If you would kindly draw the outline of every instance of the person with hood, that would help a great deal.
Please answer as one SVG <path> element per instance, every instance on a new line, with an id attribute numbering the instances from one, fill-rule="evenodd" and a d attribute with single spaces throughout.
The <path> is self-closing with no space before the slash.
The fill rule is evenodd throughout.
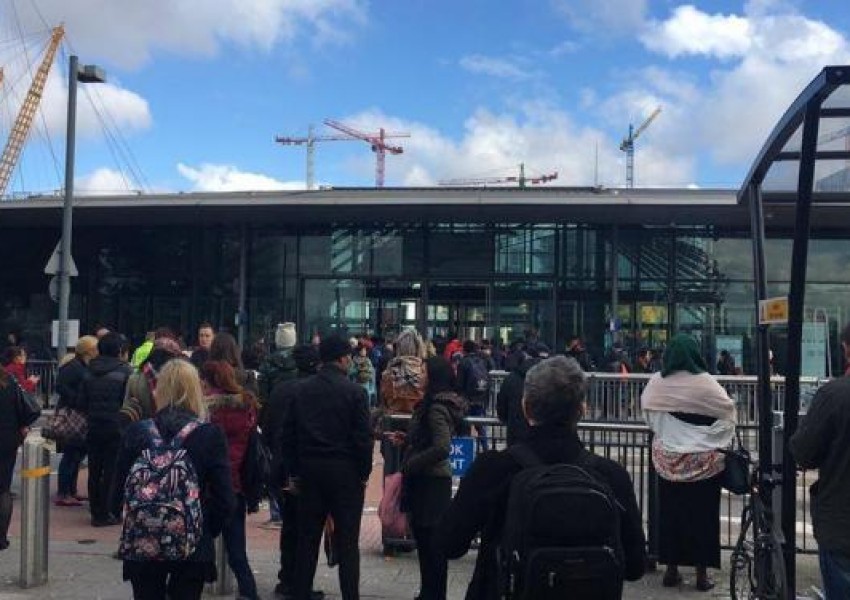
<path id="1" fill-rule="evenodd" d="M 82 384 L 90 375 L 88 365 L 97 355 L 97 338 L 93 336 L 81 336 L 78 341 L 71 359 L 59 368 L 56 378 L 55 388 L 59 398 L 56 409 L 64 409 L 82 412 L 79 398 Z M 62 457 L 58 469 L 56 506 L 80 506 L 82 498 L 77 494 L 77 482 L 80 464 L 86 454 L 86 443 L 84 439 L 62 441 Z"/>
<path id="2" fill-rule="evenodd" d="M 425 345 L 419 333 L 413 327 L 400 332 L 395 342 L 395 355 L 389 363 L 381 378 L 380 411 L 383 415 L 411 414 L 424 397 L 427 384 L 427 373 L 424 362 Z M 398 453 L 390 447 L 386 440 L 382 440 L 382 452 L 385 461 L 384 474 L 388 475 L 398 471 Z M 398 422 L 390 425 L 388 429 L 396 431 L 406 431 L 407 422 Z"/>
<path id="3" fill-rule="evenodd" d="M 131 374 L 128 380 L 125 396 L 121 409 L 120 418 L 122 427 L 126 427 L 131 423 L 142 420 L 152 418 L 155 411 L 155 405 L 153 397 L 160 371 L 166 363 L 174 358 L 183 356 L 180 346 L 170 333 L 163 332 L 154 340 L 152 349 L 136 371 Z"/>
<path id="4" fill-rule="evenodd" d="M 200 600 L 205 583 L 216 581 L 215 553 L 213 541 L 221 532 L 235 504 L 225 437 L 219 428 L 205 422 L 206 412 L 197 369 L 188 360 L 178 359 L 167 362 L 161 369 L 158 386 L 154 392 L 155 412 L 152 422 L 165 442 L 169 444 L 190 421 L 201 421 L 200 425 L 186 437 L 183 446 L 197 475 L 197 480 L 203 492 L 200 498 L 203 517 L 201 537 L 194 552 L 185 560 L 123 561 L 123 579 L 131 582 L 135 598 L 146 599 Z M 137 459 L 152 444 L 146 423 L 138 422 L 128 427 L 117 457 L 116 478 L 116 495 L 123 497 L 124 483 Z"/>
<path id="5" fill-rule="evenodd" d="M 548 349 L 540 344 L 532 344 L 525 349 L 523 361 L 513 370 L 509 374 L 502 383 L 497 396 L 497 415 L 500 421 L 506 425 L 506 440 L 508 447 L 518 442 L 524 440 L 528 433 L 529 427 L 522 408 L 522 401 L 524 390 L 524 383 L 527 372 L 544 358 L 548 357 Z"/>
<path id="6" fill-rule="evenodd" d="M 715 586 L 708 574 L 708 567 L 720 568 L 720 499 L 721 479 L 725 464 L 722 450 L 731 446 L 735 435 L 736 412 L 734 403 L 726 391 L 708 372 L 696 341 L 686 334 L 678 334 L 672 338 L 664 354 L 662 371 L 652 376 L 643 391 L 641 401 L 647 423 L 653 432 L 652 461 L 658 474 L 659 544 L 658 562 L 668 565 L 661 584 L 667 587 L 678 587 L 682 581 L 678 566 L 694 566 L 696 570 L 696 589 L 706 592 Z"/>
<path id="7" fill-rule="evenodd" d="M 293 355 L 293 350 L 297 342 L 296 327 L 294 323 L 288 322 L 278 324 L 275 332 L 274 341 L 275 351 L 265 358 L 259 368 L 259 398 L 262 403 L 267 402 L 278 383 L 296 378 L 298 370 Z"/>
<path id="8" fill-rule="evenodd" d="M 257 405 L 255 397 L 238 383 L 235 370 L 228 362 L 221 360 L 209 360 L 204 363 L 201 374 L 204 384 L 204 404 L 209 414 L 209 421 L 223 430 L 227 443 L 232 485 L 236 496 L 236 507 L 224 527 L 222 534 L 229 565 L 237 581 L 239 597 L 248 600 L 259 600 L 256 583 L 247 558 L 245 522 L 247 510 L 245 497 L 243 493 L 241 473 L 251 433 L 257 424 Z"/>
<path id="9" fill-rule="evenodd" d="M 89 457 L 88 482 L 89 503 L 92 527 L 119 525 L 120 497 L 109 498 L 115 470 L 115 459 L 121 443 L 120 414 L 128 379 L 133 370 L 127 362 L 129 345 L 125 337 L 117 332 L 108 332 L 97 343 L 98 355 L 89 362 L 90 377 L 81 384 L 79 406 L 88 419 L 87 449 Z"/>
<path id="10" fill-rule="evenodd" d="M 420 600 L 445 600 L 447 583 L 447 557 L 435 544 L 434 530 L 451 502 L 452 488 L 452 469 L 449 459 L 452 437 L 461 430 L 466 410 L 466 402 L 455 390 L 455 377 L 450 364 L 442 357 L 434 357 L 427 360 L 428 383 L 425 396 L 414 411 L 406 437 L 401 470 L 403 474 L 405 506 L 408 511 L 418 554 L 421 588 L 419 596 Z"/>
<path id="11" fill-rule="evenodd" d="M 288 600 L 294 597 L 294 578 L 296 559 L 298 551 L 297 520 L 299 495 L 290 493 L 289 482 L 290 475 L 284 468 L 285 462 L 282 455 L 283 447 L 283 423 L 297 390 L 298 384 L 306 378 L 317 373 L 320 365 L 319 352 L 315 347 L 309 344 L 301 344 L 292 349 L 292 357 L 297 367 L 297 378 L 279 382 L 272 391 L 269 399 L 263 406 L 261 417 L 261 426 L 264 440 L 270 449 L 272 460 L 272 478 L 271 487 L 281 499 L 278 503 L 281 507 L 279 544 L 280 552 L 280 569 L 278 573 L 278 582 L 274 589 L 275 595 Z M 323 592 L 314 589 L 311 593 L 310 600 L 321 600 L 324 596 Z"/>

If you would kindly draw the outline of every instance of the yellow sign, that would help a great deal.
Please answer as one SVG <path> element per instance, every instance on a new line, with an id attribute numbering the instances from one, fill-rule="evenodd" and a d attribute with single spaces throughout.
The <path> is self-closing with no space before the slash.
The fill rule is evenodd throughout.
<path id="1" fill-rule="evenodd" d="M 759 301 L 759 324 L 787 324 L 789 312 L 788 301 L 788 297 L 775 297 Z"/>

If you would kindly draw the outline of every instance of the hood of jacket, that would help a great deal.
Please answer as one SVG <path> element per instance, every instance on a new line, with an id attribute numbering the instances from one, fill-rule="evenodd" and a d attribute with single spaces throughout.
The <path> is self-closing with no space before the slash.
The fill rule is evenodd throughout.
<path id="1" fill-rule="evenodd" d="M 88 366 L 93 375 L 101 376 L 112 371 L 124 368 L 124 369 L 128 368 L 128 363 L 116 357 L 102 356 L 97 356 L 90 361 Z"/>
<path id="2" fill-rule="evenodd" d="M 242 394 L 228 393 L 218 390 L 212 390 L 203 397 L 208 410 L 213 411 L 222 408 L 245 408 L 246 404 L 243 398 Z"/>
<path id="3" fill-rule="evenodd" d="M 448 409 L 456 428 L 461 424 L 468 413 L 468 401 L 460 395 L 453 391 L 437 393 L 431 400 L 432 404 L 438 404 L 443 406 Z"/>
<path id="4" fill-rule="evenodd" d="M 415 356 L 397 356 L 392 359 L 388 365 L 386 371 L 383 376 L 385 378 L 389 377 L 395 387 L 406 386 L 417 388 L 421 387 L 423 379 L 424 369 L 423 359 Z"/>

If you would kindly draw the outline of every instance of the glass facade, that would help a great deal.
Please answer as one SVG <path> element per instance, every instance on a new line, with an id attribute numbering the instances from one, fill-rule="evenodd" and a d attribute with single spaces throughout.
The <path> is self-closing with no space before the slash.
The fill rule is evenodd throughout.
<path id="1" fill-rule="evenodd" d="M 722 348 L 734 348 L 748 371 L 754 325 L 751 247 L 747 233 L 714 227 L 665 227 L 538 223 L 485 224 L 432 222 L 312 226 L 249 226 L 211 227 L 176 225 L 149 227 L 77 228 L 73 251 L 80 274 L 72 283 L 71 316 L 81 318 L 83 331 L 103 322 L 139 340 L 151 326 L 168 325 L 184 334 L 191 344 L 197 324 L 204 320 L 234 330 L 240 295 L 241 258 L 244 250 L 245 300 L 248 339 L 270 339 L 276 322 L 295 321 L 302 340 L 334 330 L 390 336 L 407 326 L 415 326 L 432 337 L 453 334 L 476 339 L 495 338 L 507 343 L 534 329 L 549 346 L 562 350 L 572 336 L 581 335 L 598 356 L 617 340 L 633 352 L 642 347 L 661 349 L 672 334 L 681 330 L 696 336 L 710 359 Z M 23 329 L 33 346 L 47 346 L 49 324 L 56 312 L 42 269 L 57 239 L 53 229 L 3 229 L 7 246 L 19 249 L 19 259 L 6 265 L 1 281 L 0 323 L 8 329 Z M 825 323 L 832 369 L 840 368 L 838 333 L 850 316 L 850 244 L 848 239 L 814 237 L 810 246 L 806 320 Z M 768 239 L 767 264 L 771 294 L 786 294 L 790 267 L 791 236 Z M 779 365 L 784 352 L 782 329 L 776 329 L 775 348 Z"/>

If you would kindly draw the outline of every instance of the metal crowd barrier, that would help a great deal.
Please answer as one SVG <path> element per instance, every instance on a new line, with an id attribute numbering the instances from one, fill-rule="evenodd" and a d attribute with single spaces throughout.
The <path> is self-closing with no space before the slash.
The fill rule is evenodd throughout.
<path id="1" fill-rule="evenodd" d="M 587 402 L 589 419 L 610 422 L 644 422 L 640 413 L 640 396 L 651 374 L 623 374 L 596 372 L 587 373 L 588 391 Z M 759 419 L 758 406 L 756 399 L 758 381 L 756 376 L 714 376 L 727 391 L 736 404 L 738 411 L 738 422 L 744 425 L 757 424 Z M 502 383 L 509 373 L 505 371 L 490 371 L 490 398 L 487 416 L 496 416 L 496 400 Z M 816 390 L 827 380 L 807 377 L 803 377 L 800 382 L 801 386 L 801 406 L 805 411 Z M 781 411 L 784 406 L 785 384 L 784 377 L 772 377 L 771 382 L 773 411 Z"/>
<path id="2" fill-rule="evenodd" d="M 55 390 L 55 386 L 56 374 L 58 369 L 56 361 L 50 360 L 41 360 L 29 359 L 26 364 L 27 375 L 37 375 L 40 379 L 36 389 L 36 395 L 40 398 L 42 406 L 46 408 L 53 408 L 51 398 Z"/>
<path id="3" fill-rule="evenodd" d="M 656 474 L 651 462 L 651 431 L 643 421 L 623 422 L 609 422 L 589 420 L 578 423 L 578 434 L 588 450 L 618 463 L 626 469 L 632 478 L 636 496 L 646 532 L 650 559 L 657 557 L 658 532 L 658 519 L 663 517 L 658 514 Z M 803 473 L 798 481 L 797 500 L 798 553 L 817 553 L 817 547 L 812 534 L 808 503 L 808 486 L 815 475 Z M 737 540 L 744 497 L 731 495 L 724 491 L 721 498 L 721 548 L 731 549 Z M 466 421 L 472 430 L 471 435 L 475 436 L 475 425 L 484 428 L 490 449 L 503 450 L 506 446 L 506 427 L 495 417 L 468 417 Z M 756 456 L 758 448 L 758 426 L 754 424 L 743 424 L 739 427 L 743 444 Z M 386 463 L 399 464 L 398 447 L 387 445 L 384 449 Z M 399 424 L 410 419 L 409 415 L 396 415 L 386 418 L 388 424 L 396 420 Z M 384 540 L 386 546 L 392 547 L 395 542 L 409 544 L 410 539 L 402 540 Z M 476 455 L 479 451 L 478 444 L 468 444 Z M 455 477 L 455 489 L 462 477 Z"/>

